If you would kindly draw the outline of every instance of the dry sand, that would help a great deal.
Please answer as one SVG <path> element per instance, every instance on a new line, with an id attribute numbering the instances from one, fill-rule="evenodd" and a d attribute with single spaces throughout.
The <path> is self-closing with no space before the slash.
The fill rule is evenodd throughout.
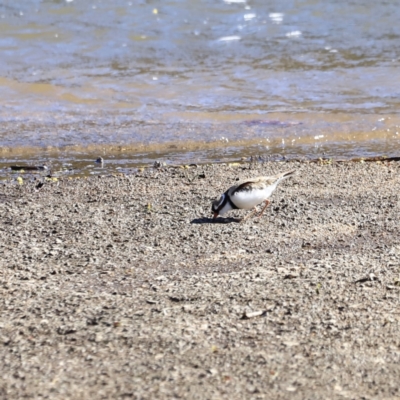
<path id="1" fill-rule="evenodd" d="M 315 164 L 289 162 L 231 166 L 217 165 L 186 169 L 171 168 L 163 170 L 148 169 L 133 175 L 48 182 L 37 192 L 34 183 L 5 183 L 0 188 L 0 396 L 5 399 L 38 398 L 61 399 L 289 399 L 399 399 L 400 357 L 400 243 L 399 220 L 400 163 L 351 163 Z M 240 178 L 277 173 L 289 169 L 297 169 L 299 174 L 282 184 L 271 198 L 272 204 L 261 219 L 254 218 L 241 225 L 229 219 L 222 223 L 212 223 L 209 203 Z"/>

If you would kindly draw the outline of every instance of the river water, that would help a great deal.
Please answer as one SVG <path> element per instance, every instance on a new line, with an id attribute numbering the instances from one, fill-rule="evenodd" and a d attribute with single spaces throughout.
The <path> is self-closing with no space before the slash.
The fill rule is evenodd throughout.
<path id="1" fill-rule="evenodd" d="M 146 0 L 137 1 L 115 0 L 21 0 L 0 2 L 0 166 L 18 163 L 51 163 L 81 169 L 100 155 L 111 165 L 125 167 L 151 163 L 155 160 L 179 163 L 235 160 L 257 154 L 267 157 L 340 157 L 398 155 L 400 148 L 400 118 L 398 114 L 400 102 L 400 7 L 396 1 L 380 2 L 365 0 L 284 0 L 276 1 L 254 0 Z"/>

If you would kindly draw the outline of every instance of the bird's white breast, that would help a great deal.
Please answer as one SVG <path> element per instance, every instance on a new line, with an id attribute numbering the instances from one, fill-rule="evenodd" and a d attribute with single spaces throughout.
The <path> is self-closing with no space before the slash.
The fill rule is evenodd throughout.
<path id="1" fill-rule="evenodd" d="M 272 193 L 276 188 L 276 184 L 275 184 L 262 189 L 257 189 L 235 192 L 231 197 L 232 202 L 240 209 L 250 210 L 270 197 Z"/>

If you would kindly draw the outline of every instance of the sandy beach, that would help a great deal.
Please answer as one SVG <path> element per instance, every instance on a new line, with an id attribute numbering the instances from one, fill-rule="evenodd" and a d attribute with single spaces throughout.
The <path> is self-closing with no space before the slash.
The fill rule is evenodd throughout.
<path id="1" fill-rule="evenodd" d="M 32 398 L 69 399 L 288 399 L 399 399 L 400 353 L 400 240 L 399 221 L 400 162 L 333 162 L 309 163 L 287 162 L 282 163 L 211 165 L 186 168 L 143 169 L 134 174 L 48 181 L 38 190 L 35 182 L 3 182 L 0 187 L 0 395 L 2 399 Z M 239 223 L 230 218 L 212 221 L 211 202 L 237 181 L 261 175 L 270 175 L 293 169 L 298 174 L 281 184 L 271 198 L 271 205 L 262 217 Z M 229 217 L 246 215 L 245 211 L 235 211 Z"/>

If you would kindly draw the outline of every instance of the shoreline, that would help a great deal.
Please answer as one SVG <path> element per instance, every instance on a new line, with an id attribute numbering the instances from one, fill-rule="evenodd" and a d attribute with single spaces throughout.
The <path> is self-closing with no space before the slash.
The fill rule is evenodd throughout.
<path id="1" fill-rule="evenodd" d="M 400 163 L 386 160 L 374 162 L 273 162 L 200 165 L 196 168 L 146 168 L 133 174 L 70 180 L 62 177 L 56 182 L 46 182 L 39 190 L 33 181 L 20 185 L 0 182 L 0 291 L 2 304 L 0 366 L 2 381 L 0 388 L 3 397 L 106 398 L 253 398 L 325 398 L 327 392 L 339 397 L 394 398 L 399 395 L 397 378 L 400 372 L 399 333 L 400 253 L 399 211 Z M 260 175 L 269 175 L 296 168 L 297 175 L 282 183 L 270 199 L 272 203 L 261 219 L 255 218 L 243 223 L 211 223 L 211 202 L 236 181 Z M 244 216 L 246 212 L 238 211 L 227 216 Z"/>
<path id="2" fill-rule="evenodd" d="M 266 163 L 280 163 L 284 162 L 299 163 L 336 164 L 351 163 L 396 162 L 400 161 L 400 156 L 387 156 L 351 157 L 345 158 L 320 156 L 315 158 L 305 157 L 301 158 L 291 157 L 286 157 L 279 154 L 268 157 L 257 154 L 228 161 L 200 162 L 196 162 L 178 163 L 176 164 L 164 161 L 162 157 L 157 159 L 152 163 L 145 163 L 137 165 L 128 162 L 124 167 L 120 166 L 119 160 L 101 158 L 96 159 L 93 153 L 91 160 L 89 156 L 84 156 L 84 161 L 80 161 L 66 164 L 42 162 L 38 161 L 28 163 L 23 161 L 4 162 L 0 163 L 0 181 L 17 181 L 18 176 L 25 177 L 30 181 L 43 180 L 47 178 L 67 179 L 72 178 L 85 178 L 97 176 L 101 177 L 118 174 L 127 175 L 135 174 L 144 170 L 177 168 L 178 169 L 188 169 L 201 167 L 220 166 L 236 167 L 249 165 L 253 168 Z"/>
<path id="3" fill-rule="evenodd" d="M 112 170 L 122 169 L 130 173 L 133 168 L 151 165 L 156 161 L 177 164 L 232 162 L 259 156 L 269 161 L 324 158 L 335 159 L 367 158 L 380 156 L 395 157 L 400 154 L 400 143 L 398 139 L 400 120 L 397 115 L 300 113 L 233 114 L 229 117 L 216 113 L 211 121 L 192 120 L 188 121 L 141 121 L 129 120 L 121 126 L 116 123 L 104 125 L 95 119 L 68 124 L 54 125 L 7 122 L 3 127 L 0 137 L 0 175 L 6 174 L 5 168 L 18 163 L 34 165 L 46 163 L 67 174 L 72 170 L 74 175 L 90 175 L 93 162 L 99 157 L 104 157 L 105 166 Z"/>

